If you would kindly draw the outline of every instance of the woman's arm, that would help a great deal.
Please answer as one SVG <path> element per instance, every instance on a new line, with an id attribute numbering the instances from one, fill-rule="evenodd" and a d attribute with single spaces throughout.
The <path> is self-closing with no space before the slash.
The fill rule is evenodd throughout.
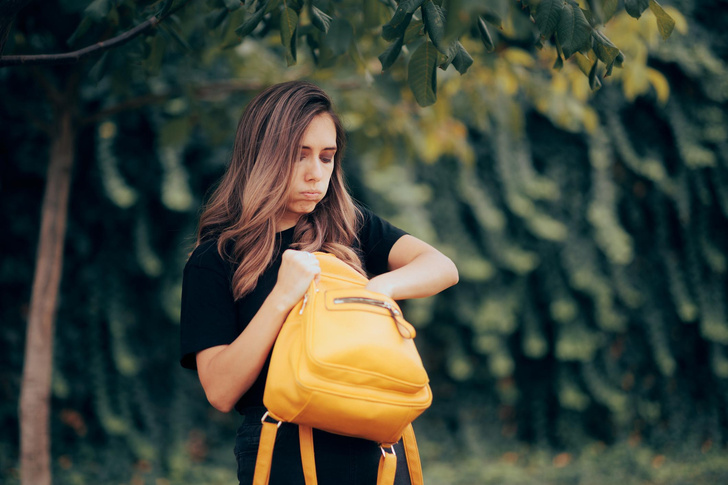
<path id="1" fill-rule="evenodd" d="M 370 290 L 379 292 L 398 300 L 431 296 L 457 283 L 459 278 L 457 268 L 451 260 L 436 249 L 428 244 L 410 235 L 404 235 L 392 246 L 388 258 L 388 263 L 390 271 L 372 278 L 367 286 Z"/>
<path id="2" fill-rule="evenodd" d="M 196 358 L 199 378 L 209 402 L 217 409 L 223 412 L 230 411 L 243 394 L 251 387 L 261 370 L 287 315 L 291 309 L 303 296 L 312 280 L 320 274 L 319 261 L 309 253 L 291 250 L 283 252 L 281 266 L 276 284 L 256 314 L 244 330 L 231 344 L 212 347 L 198 352 Z"/>

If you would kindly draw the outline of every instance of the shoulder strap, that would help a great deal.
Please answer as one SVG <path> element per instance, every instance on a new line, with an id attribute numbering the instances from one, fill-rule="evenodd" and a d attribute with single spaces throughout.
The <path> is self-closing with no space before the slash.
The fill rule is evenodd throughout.
<path id="1" fill-rule="evenodd" d="M 303 471 L 306 485 L 317 485 L 317 479 L 313 441 L 313 429 L 309 426 L 299 425 L 299 439 Z"/>
<path id="2" fill-rule="evenodd" d="M 256 462 L 253 485 L 268 485 L 272 460 L 273 449 L 275 444 L 275 440 L 280 423 L 264 421 L 266 416 L 264 416 Z"/>
<path id="3" fill-rule="evenodd" d="M 260 440 L 255 469 L 253 485 L 268 485 L 272 460 L 272 455 L 278 428 L 281 423 L 269 422 L 264 420 Z M 312 429 L 307 426 L 299 426 L 299 439 L 304 476 L 306 485 L 317 485 Z M 423 485 L 423 478 L 419 453 L 413 429 L 410 423 L 404 432 L 403 443 L 412 485 Z M 396 471 L 396 456 L 393 452 L 387 453 L 382 448 L 382 456 L 379 464 L 377 485 L 393 485 Z"/>

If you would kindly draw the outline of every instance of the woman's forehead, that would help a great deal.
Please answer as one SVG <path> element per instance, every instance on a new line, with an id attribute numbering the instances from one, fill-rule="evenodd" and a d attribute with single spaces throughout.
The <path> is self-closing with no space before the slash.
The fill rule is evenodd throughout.
<path id="1" fill-rule="evenodd" d="M 336 140 L 337 136 L 335 123 L 330 115 L 326 113 L 322 113 L 312 119 L 303 135 L 300 145 L 304 148 L 333 149 L 337 148 Z"/>

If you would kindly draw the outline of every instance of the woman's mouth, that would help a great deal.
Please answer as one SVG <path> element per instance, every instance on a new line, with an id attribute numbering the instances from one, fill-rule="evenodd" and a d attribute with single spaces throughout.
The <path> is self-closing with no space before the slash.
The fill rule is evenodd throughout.
<path id="1" fill-rule="evenodd" d="M 300 193 L 303 198 L 307 200 L 317 200 L 321 197 L 321 192 L 315 191 L 306 191 Z"/>

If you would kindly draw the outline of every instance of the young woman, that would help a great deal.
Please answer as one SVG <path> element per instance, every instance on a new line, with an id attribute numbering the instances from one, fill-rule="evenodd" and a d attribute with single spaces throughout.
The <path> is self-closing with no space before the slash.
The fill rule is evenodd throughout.
<path id="1" fill-rule="evenodd" d="M 436 249 L 384 221 L 366 209 L 355 205 L 346 190 L 341 167 L 346 137 L 328 96 L 312 83 L 295 81 L 272 86 L 255 97 L 246 108 L 238 127 L 230 165 L 201 215 L 196 246 L 184 269 L 181 315 L 181 362 L 184 367 L 196 370 L 209 402 L 220 411 L 238 410 L 245 418 L 238 431 L 235 448 L 240 484 L 252 484 L 263 412 L 263 395 L 271 350 L 288 312 L 303 296 L 311 282 L 321 271 L 310 251 L 330 252 L 371 277 L 367 288 L 400 299 L 431 296 L 456 283 L 459 278 L 454 264 Z M 319 484 L 375 484 L 380 451 L 375 442 L 314 431 L 314 445 Z M 283 424 L 278 433 L 269 483 L 273 484 L 304 484 L 296 425 Z M 396 484 L 409 483 L 405 464 L 399 465 Z"/>

